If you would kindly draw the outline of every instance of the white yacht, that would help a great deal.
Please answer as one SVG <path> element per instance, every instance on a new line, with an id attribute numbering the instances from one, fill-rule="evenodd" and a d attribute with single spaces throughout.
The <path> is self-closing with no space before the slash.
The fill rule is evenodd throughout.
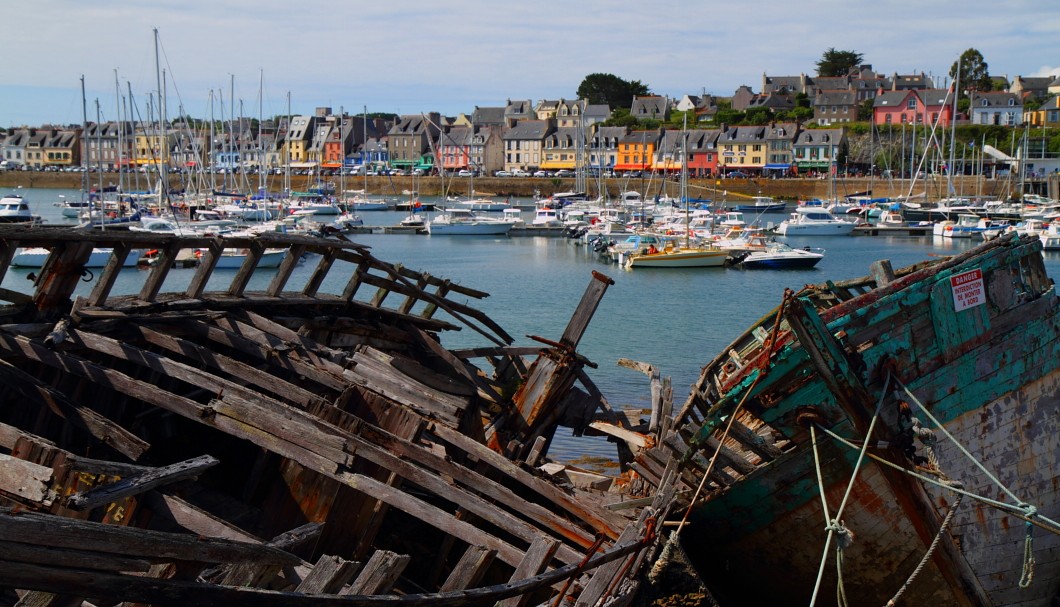
<path id="1" fill-rule="evenodd" d="M 851 234 L 856 224 L 852 221 L 846 221 L 839 219 L 827 211 L 819 207 L 808 207 L 804 206 L 796 209 L 789 218 L 780 223 L 777 227 L 777 233 L 785 236 L 808 235 L 818 236 L 823 235 L 847 235 Z"/>

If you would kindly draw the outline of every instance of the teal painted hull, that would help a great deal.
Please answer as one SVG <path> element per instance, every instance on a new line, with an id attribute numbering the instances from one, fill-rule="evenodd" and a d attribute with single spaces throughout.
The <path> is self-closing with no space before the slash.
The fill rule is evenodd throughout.
<path id="1" fill-rule="evenodd" d="M 762 319 L 707 366 L 676 421 L 692 449 L 686 457 L 689 476 L 703 475 L 731 416 L 737 420 L 721 454 L 728 465 L 717 465 L 681 539 L 714 594 L 737 604 L 806 605 L 813 595 L 827 535 L 826 520 L 835 516 L 856 468 L 857 474 L 840 519 L 854 535 L 838 570 L 833 542 L 815 604 L 834 604 L 840 578 L 850 605 L 885 604 L 912 578 L 897 604 L 1050 605 L 1060 589 L 1060 536 L 1041 527 L 1031 527 L 1036 567 L 1032 585 L 1020 588 L 1026 524 L 1012 514 L 967 496 L 944 529 L 941 525 L 958 495 L 869 460 L 857 467 L 858 452 L 823 433 L 825 429 L 861 445 L 883 396 L 868 452 L 905 469 L 928 468 L 959 482 L 973 494 L 1017 504 L 937 429 L 937 445 L 930 449 L 910 432 L 908 412 L 926 429 L 933 425 L 920 403 L 1003 485 L 1049 520 L 1060 520 L 1060 447 L 1060 317 L 1056 294 L 1043 269 L 1038 239 L 1007 238 L 944 261 L 902 270 L 893 276 L 881 265 L 870 279 L 809 287 L 787 300 L 784 309 Z M 940 539 L 923 569 L 916 568 L 937 535 Z M 899 391 L 888 375 L 910 389 L 916 400 Z M 817 434 L 819 466 L 811 444 L 811 425 Z M 822 490 L 828 505 L 828 517 L 822 506 Z"/>

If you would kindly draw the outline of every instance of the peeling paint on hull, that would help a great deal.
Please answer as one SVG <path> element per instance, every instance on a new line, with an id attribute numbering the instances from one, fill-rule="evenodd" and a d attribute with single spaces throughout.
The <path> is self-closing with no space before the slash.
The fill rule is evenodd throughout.
<path id="1" fill-rule="evenodd" d="M 784 454 L 770 462 L 747 456 L 755 468 L 728 483 L 711 483 L 682 540 L 715 596 L 741 604 L 807 604 L 813 593 L 827 534 L 808 423 L 854 441 L 863 439 L 881 395 L 883 404 L 869 453 L 908 468 L 931 454 L 905 430 L 902 410 L 909 410 L 926 429 L 931 420 L 893 385 L 883 394 L 886 376 L 892 372 L 971 454 L 1018 497 L 1054 521 L 1060 518 L 1057 438 L 1060 427 L 1060 329 L 1056 294 L 1040 262 L 1040 242 L 1012 237 L 945 261 L 889 274 L 889 268 L 875 268 L 872 278 L 805 288 L 775 315 L 767 316 L 707 366 L 676 422 L 700 426 L 686 441 L 694 446 L 719 438 L 727 416 L 742 402 L 737 418 L 776 442 Z M 957 495 L 871 461 L 862 464 L 841 519 L 854 536 L 838 570 L 832 542 L 816 604 L 835 604 L 839 579 L 851 605 L 885 604 L 912 578 L 897 604 L 918 605 L 1050 605 L 1060 590 L 1060 535 L 1035 527 L 1031 529 L 1036 566 L 1032 585 L 1019 588 L 1027 525 L 1013 515 L 964 497 L 926 566 L 913 576 Z M 857 452 L 816 430 L 829 515 L 834 518 L 856 465 Z M 936 431 L 938 470 L 973 494 L 1012 503 L 968 458 Z M 951 279 L 973 270 L 981 272 L 984 303 L 962 310 L 955 303 Z M 740 452 L 741 443 L 728 438 L 727 447 Z"/>

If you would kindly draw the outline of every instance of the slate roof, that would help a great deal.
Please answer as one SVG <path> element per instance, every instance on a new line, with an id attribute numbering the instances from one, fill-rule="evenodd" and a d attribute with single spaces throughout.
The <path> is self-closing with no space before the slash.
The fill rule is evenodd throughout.
<path id="1" fill-rule="evenodd" d="M 845 138 L 845 133 L 844 129 L 805 129 L 800 132 L 796 138 L 794 145 L 812 145 L 833 144 L 838 145 L 842 143 Z"/>
<path id="2" fill-rule="evenodd" d="M 970 100 L 970 110 L 985 108 L 1009 107 L 1022 108 L 1022 100 L 1018 94 L 1001 91 L 991 92 L 972 93 Z"/>
<path id="3" fill-rule="evenodd" d="M 763 126 L 733 126 L 720 133 L 718 140 L 719 144 L 747 143 L 754 142 L 763 142 L 765 138 L 767 127 Z"/>
<path id="4" fill-rule="evenodd" d="M 507 130 L 503 136 L 503 140 L 539 140 L 543 141 L 553 127 L 551 121 L 537 120 L 523 120 Z"/>
<path id="5" fill-rule="evenodd" d="M 813 101 L 814 106 L 848 106 L 857 104 L 857 92 L 848 90 L 819 90 Z"/>

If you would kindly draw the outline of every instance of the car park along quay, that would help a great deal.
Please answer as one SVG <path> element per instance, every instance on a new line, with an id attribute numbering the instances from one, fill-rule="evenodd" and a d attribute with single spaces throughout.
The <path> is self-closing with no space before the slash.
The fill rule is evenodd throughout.
<path id="1" fill-rule="evenodd" d="M 754 196 L 767 196 L 791 202 L 815 198 L 830 198 L 832 190 L 840 197 L 870 191 L 877 197 L 897 197 L 909 195 L 910 180 L 857 177 L 839 178 L 834 185 L 827 179 L 797 178 L 752 178 L 693 178 L 689 180 L 689 196 L 696 198 L 735 202 Z M 475 176 L 474 189 L 481 194 L 527 198 L 536 196 L 546 197 L 557 192 L 571 191 L 575 184 L 575 178 L 556 177 L 515 177 Z M 1 171 L 0 187 L 81 188 L 85 175 L 79 172 Z M 367 176 L 369 191 L 401 196 L 412 190 L 423 196 L 442 195 L 443 183 L 438 176 L 391 176 Z M 662 192 L 677 193 L 678 182 L 645 172 L 639 177 L 610 176 L 601 182 L 611 197 L 616 198 L 624 191 L 636 190 L 649 199 Z M 953 188 L 959 192 L 981 192 L 985 195 L 1007 197 L 1020 187 L 1007 179 L 985 180 L 959 176 L 953 178 Z M 291 190 L 305 190 L 322 180 L 340 187 L 343 179 L 348 190 L 363 187 L 364 176 L 342 176 L 291 175 Z M 927 193 L 928 200 L 947 196 L 948 185 L 944 177 L 915 184 L 914 194 Z M 115 186 L 119 181 L 117 172 L 90 172 L 84 181 L 92 188 Z M 1052 175 L 1040 180 L 1042 193 L 1054 198 L 1060 195 L 1060 179 Z M 443 185 L 450 193 L 464 191 L 470 178 L 447 175 Z M 282 191 L 284 175 L 268 175 L 266 184 L 269 191 Z M 601 180 L 587 176 L 586 187 L 590 196 L 599 195 Z M 183 189 L 182 175 L 171 175 L 171 188 Z M 140 175 L 144 190 L 154 187 Z"/>

